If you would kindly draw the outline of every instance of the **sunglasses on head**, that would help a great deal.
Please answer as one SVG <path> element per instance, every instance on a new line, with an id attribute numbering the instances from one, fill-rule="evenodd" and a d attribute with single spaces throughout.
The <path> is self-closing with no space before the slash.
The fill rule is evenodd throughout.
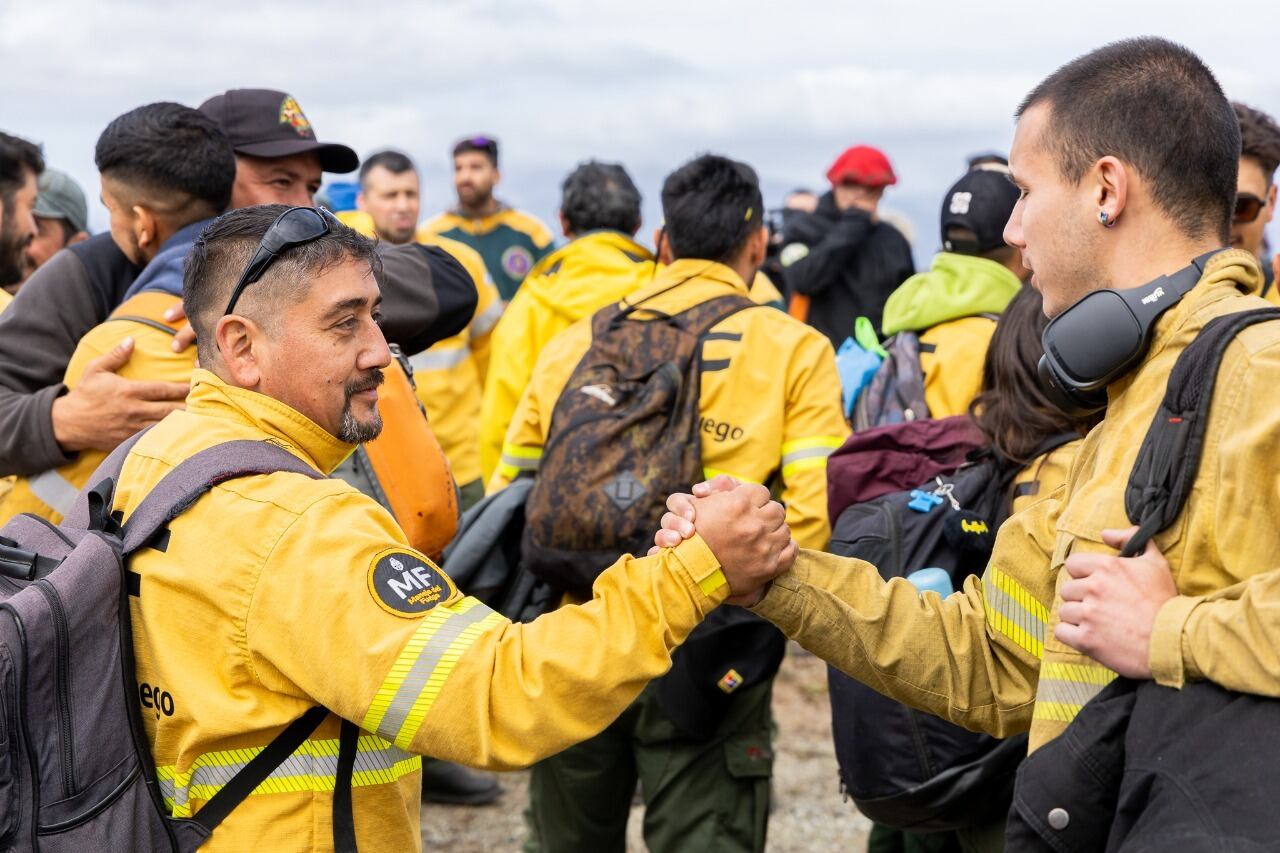
<path id="1" fill-rule="evenodd" d="M 232 314 L 240 296 L 248 286 L 260 280 L 274 262 L 284 252 L 319 239 L 329 233 L 332 214 L 323 208 L 307 207 L 293 207 L 281 213 L 268 229 L 241 275 L 230 297 L 224 316 Z"/>
<path id="2" fill-rule="evenodd" d="M 1233 218 L 1233 222 L 1237 224 L 1247 224 L 1255 221 L 1266 204 L 1264 199 L 1250 193 L 1239 193 L 1236 199 Z"/>

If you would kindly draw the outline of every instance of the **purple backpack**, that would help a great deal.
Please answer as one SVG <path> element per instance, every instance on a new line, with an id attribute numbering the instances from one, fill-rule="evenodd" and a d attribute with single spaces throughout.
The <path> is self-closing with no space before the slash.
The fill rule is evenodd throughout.
<path id="1" fill-rule="evenodd" d="M 235 441 L 201 451 L 172 470 L 145 499 L 122 528 L 111 516 L 113 487 L 136 436 L 124 443 L 102 464 L 60 527 L 30 515 L 17 516 L 0 529 L 0 850 L 109 853 L 129 851 L 193 851 L 205 842 L 215 827 L 318 727 L 329 711 L 317 706 L 293 722 L 189 820 L 168 817 L 141 718 L 132 652 L 127 559 L 214 485 L 241 476 L 287 471 L 318 479 L 321 475 L 279 447 L 260 441 Z M 340 756 L 334 820 L 336 849 L 355 849 L 350 812 L 349 761 L 344 789 Z M 344 722 L 341 745 L 354 757 L 356 726 Z"/>

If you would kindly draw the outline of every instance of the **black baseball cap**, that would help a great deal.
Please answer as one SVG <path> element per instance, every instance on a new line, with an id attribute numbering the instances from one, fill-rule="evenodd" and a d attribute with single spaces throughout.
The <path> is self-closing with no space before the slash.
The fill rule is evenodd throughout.
<path id="1" fill-rule="evenodd" d="M 233 89 L 205 100 L 199 109 L 219 124 L 237 153 L 266 158 L 283 157 L 311 151 L 318 153 L 323 171 L 334 173 L 349 173 L 359 168 L 359 157 L 352 148 L 338 143 L 317 141 L 315 131 L 296 100 L 285 92 L 263 89 Z"/>
<path id="2" fill-rule="evenodd" d="M 944 198 L 941 211 L 941 236 L 944 249 L 949 252 L 973 255 L 983 254 L 1005 245 L 1003 233 L 1019 197 L 1019 191 L 1010 180 L 1008 174 L 1000 170 L 978 169 L 965 175 L 948 190 Z M 948 230 L 954 227 L 966 228 L 976 234 L 976 240 L 948 240 Z"/>

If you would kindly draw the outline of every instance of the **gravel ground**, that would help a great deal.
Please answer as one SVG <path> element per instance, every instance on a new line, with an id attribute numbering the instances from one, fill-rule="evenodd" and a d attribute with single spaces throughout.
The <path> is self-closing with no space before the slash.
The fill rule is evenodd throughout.
<path id="1" fill-rule="evenodd" d="M 768 853 L 817 853 L 864 850 L 870 822 L 857 813 L 852 804 L 841 801 L 831 740 L 825 665 L 793 646 L 775 684 L 774 713 L 778 728 L 774 777 L 775 807 L 770 819 Z M 451 853 L 512 853 L 519 850 L 525 832 L 521 813 L 526 801 L 527 773 L 501 774 L 506 793 L 496 806 L 483 808 L 425 806 L 422 813 L 424 850 L 447 850 Z M 645 850 L 640 834 L 639 807 L 631 814 L 629 851 L 636 853 Z"/>

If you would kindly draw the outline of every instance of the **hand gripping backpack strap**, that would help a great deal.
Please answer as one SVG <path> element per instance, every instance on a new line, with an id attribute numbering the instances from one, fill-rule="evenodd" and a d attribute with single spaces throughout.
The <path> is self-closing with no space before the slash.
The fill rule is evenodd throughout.
<path id="1" fill-rule="evenodd" d="M 1127 515 L 1139 528 L 1120 553 L 1127 558 L 1142 552 L 1150 539 L 1173 523 L 1180 513 L 1196 478 L 1201 458 L 1208 417 L 1219 366 L 1226 348 L 1241 330 L 1254 324 L 1280 319 L 1280 309 L 1268 308 L 1220 316 L 1210 321 L 1179 357 L 1168 377 L 1166 392 L 1141 447 L 1126 489 L 1125 506 Z"/>

